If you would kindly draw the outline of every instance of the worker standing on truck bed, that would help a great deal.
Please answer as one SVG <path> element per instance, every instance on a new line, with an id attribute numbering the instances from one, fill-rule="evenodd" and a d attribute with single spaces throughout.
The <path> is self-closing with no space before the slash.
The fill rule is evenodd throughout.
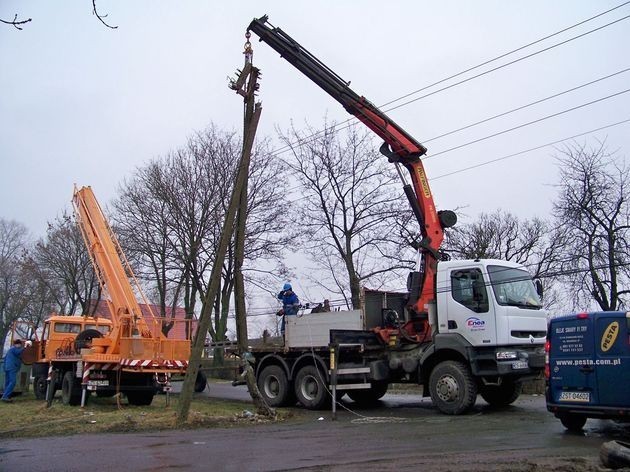
<path id="1" fill-rule="evenodd" d="M 285 316 L 296 316 L 300 305 L 299 299 L 296 294 L 292 291 L 292 287 L 290 283 L 285 283 L 282 291 L 278 294 L 277 298 L 282 301 L 283 305 L 283 309 L 278 312 L 278 316 L 282 316 L 281 327 L 281 334 L 284 335 L 285 329 Z"/>
<path id="2" fill-rule="evenodd" d="M 17 339 L 13 342 L 13 346 L 7 351 L 4 362 L 5 382 L 2 399 L 3 402 L 12 402 L 11 395 L 16 385 L 17 379 L 17 374 L 20 370 L 22 362 L 21 356 L 25 348 L 21 340 Z M 31 341 L 26 341 L 26 347 L 31 345 Z"/>

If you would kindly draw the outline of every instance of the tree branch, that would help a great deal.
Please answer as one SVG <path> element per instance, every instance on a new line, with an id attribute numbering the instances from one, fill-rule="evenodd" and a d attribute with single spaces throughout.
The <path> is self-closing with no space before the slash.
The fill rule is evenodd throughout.
<path id="1" fill-rule="evenodd" d="M 92 13 L 107 27 L 111 29 L 116 29 L 119 27 L 117 26 L 112 26 L 105 22 L 104 19 L 109 15 L 100 15 L 97 10 L 96 5 L 96 0 L 92 0 L 93 7 L 93 11 Z M 30 20 L 31 19 L 27 20 L 30 21 Z"/>
<path id="2" fill-rule="evenodd" d="M 31 20 L 33 19 L 29 18 L 25 20 L 18 21 L 17 16 L 19 15 L 15 14 L 14 19 L 11 21 L 0 19 L 0 22 L 7 24 L 12 25 L 18 30 L 22 30 L 23 28 L 19 26 L 27 23 L 33 21 Z"/>

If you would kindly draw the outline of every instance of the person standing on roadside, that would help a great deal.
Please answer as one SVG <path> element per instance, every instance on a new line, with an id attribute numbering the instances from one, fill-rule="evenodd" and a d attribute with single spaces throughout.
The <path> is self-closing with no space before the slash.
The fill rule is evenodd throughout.
<path id="1" fill-rule="evenodd" d="M 4 362 L 5 382 L 3 394 L 1 400 L 3 402 L 12 402 L 11 395 L 16 385 L 17 379 L 17 375 L 20 370 L 22 362 L 22 354 L 25 348 L 31 346 L 31 341 L 26 341 L 25 347 L 20 339 L 16 339 L 13 343 L 13 345 L 7 352 L 5 356 Z"/>

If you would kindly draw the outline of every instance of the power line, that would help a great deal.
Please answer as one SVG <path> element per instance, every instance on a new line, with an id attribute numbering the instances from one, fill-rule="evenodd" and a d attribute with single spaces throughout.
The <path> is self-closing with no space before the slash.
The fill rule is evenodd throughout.
<path id="1" fill-rule="evenodd" d="M 456 129 L 422 141 L 424 144 L 459 132 L 507 115 L 544 102 L 599 82 L 616 76 L 626 72 L 630 71 L 630 67 L 608 75 L 571 88 L 563 91 L 512 109 L 492 116 L 484 119 Z"/>
<path id="2" fill-rule="evenodd" d="M 601 98 L 575 106 L 556 113 L 545 116 L 541 118 L 524 123 L 514 127 L 491 134 L 454 147 L 449 148 L 426 157 L 423 159 L 425 160 L 477 143 L 503 134 L 535 124 L 551 118 L 583 108 L 609 99 L 630 92 L 630 88 L 629 88 Z"/>
<path id="3" fill-rule="evenodd" d="M 573 139 L 603 130 L 609 128 L 630 122 L 630 118 L 624 120 L 597 128 L 578 134 L 554 141 L 538 146 L 487 161 L 474 165 L 457 170 L 431 178 L 432 181 L 470 170 L 504 160 L 510 158 L 551 146 Z"/>
<path id="4" fill-rule="evenodd" d="M 527 55 L 509 62 L 493 68 L 434 91 L 385 110 L 387 112 L 397 109 L 480 77 L 521 61 L 566 44 L 570 42 L 630 18 L 630 14 L 623 17 L 593 29 Z M 381 105 L 383 107 L 401 100 L 422 91 L 439 84 L 500 59 L 533 45 L 576 27 L 624 6 L 630 3 L 630 0 L 618 6 L 563 29 L 557 32 L 486 61 L 473 67 L 443 79 Z M 325 132 L 340 125 L 349 124 L 338 129 L 343 130 L 348 128 L 356 123 L 356 117 L 352 117 L 334 126 L 330 127 L 312 134 L 293 143 L 289 143 L 273 151 L 274 154 L 282 154 L 291 150 L 292 146 L 296 145 L 301 146 L 307 143 L 311 138 L 315 138 Z"/>

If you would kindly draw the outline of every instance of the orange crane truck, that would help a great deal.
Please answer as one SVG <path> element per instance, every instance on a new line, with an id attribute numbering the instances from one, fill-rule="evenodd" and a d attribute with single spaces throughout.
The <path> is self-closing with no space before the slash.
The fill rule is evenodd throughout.
<path id="1" fill-rule="evenodd" d="M 91 392 L 95 392 L 97 396 L 111 396 L 123 392 L 131 405 L 150 405 L 156 392 L 169 392 L 171 375 L 185 373 L 190 355 L 190 339 L 168 339 L 162 332 L 160 319 L 152 315 L 144 316 L 135 295 L 142 292 L 127 260 L 90 187 L 74 190 L 73 204 L 76 218 L 108 306 L 111 319 L 54 315 L 45 321 L 42 339 L 34 345 L 35 359 L 32 369 L 35 393 L 38 398 L 52 399 L 57 389 L 61 389 L 63 404 L 85 406 Z"/>

